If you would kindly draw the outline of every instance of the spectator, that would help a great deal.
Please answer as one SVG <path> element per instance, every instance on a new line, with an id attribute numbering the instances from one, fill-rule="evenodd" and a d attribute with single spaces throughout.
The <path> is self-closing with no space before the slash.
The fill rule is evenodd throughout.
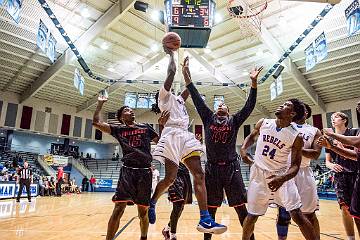
<path id="1" fill-rule="evenodd" d="M 94 187 L 96 180 L 93 175 L 92 175 L 90 179 L 90 184 L 91 192 L 94 192 Z"/>
<path id="2" fill-rule="evenodd" d="M 119 161 L 120 157 L 118 152 L 116 155 L 116 160 Z"/>
<path id="3" fill-rule="evenodd" d="M 89 178 L 88 180 L 87 176 L 85 176 L 82 181 L 82 191 L 85 192 L 83 191 L 88 191 L 89 183 Z"/>
<path id="4" fill-rule="evenodd" d="M 70 192 L 75 193 L 76 193 L 76 188 L 78 188 L 77 184 L 76 186 L 76 181 L 74 177 L 69 183 L 70 185 Z"/>
<path id="5" fill-rule="evenodd" d="M 62 190 L 61 186 L 63 182 L 64 173 L 63 168 L 64 167 L 58 167 L 57 176 L 56 192 L 57 196 L 61 196 L 61 188 Z"/>
<path id="6" fill-rule="evenodd" d="M 45 187 L 44 182 L 42 178 L 40 178 L 38 182 L 39 190 L 39 192 L 40 196 L 44 196 L 45 194 L 44 195 L 45 191 Z"/>

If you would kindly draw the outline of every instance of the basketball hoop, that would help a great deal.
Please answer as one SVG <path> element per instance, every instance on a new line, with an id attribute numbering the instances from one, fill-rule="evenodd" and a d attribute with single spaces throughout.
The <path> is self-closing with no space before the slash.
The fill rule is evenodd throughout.
<path id="1" fill-rule="evenodd" d="M 247 2 L 243 0 L 228 0 L 227 11 L 228 9 L 229 14 L 232 18 L 238 22 L 242 35 L 246 38 L 258 38 L 261 31 L 261 25 L 262 15 L 264 11 L 267 7 L 267 1 L 265 0 L 262 4 L 251 5 Z"/>

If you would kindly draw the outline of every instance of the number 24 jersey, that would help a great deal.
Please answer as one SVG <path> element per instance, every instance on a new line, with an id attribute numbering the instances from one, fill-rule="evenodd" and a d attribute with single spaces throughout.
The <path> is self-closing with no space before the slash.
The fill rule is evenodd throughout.
<path id="1" fill-rule="evenodd" d="M 259 167 L 264 170 L 271 171 L 282 171 L 287 169 L 289 164 L 288 161 L 294 141 L 299 133 L 296 129 L 292 124 L 285 128 L 277 128 L 276 123 L 276 119 L 264 119 L 260 129 L 259 137 L 257 141 L 256 147 L 255 158 L 255 164 Z"/>

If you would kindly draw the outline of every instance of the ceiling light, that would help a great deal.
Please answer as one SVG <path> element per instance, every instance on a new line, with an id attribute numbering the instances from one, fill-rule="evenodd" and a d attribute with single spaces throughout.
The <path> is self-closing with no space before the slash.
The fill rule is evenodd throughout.
<path id="1" fill-rule="evenodd" d="M 111 72 L 115 72 L 115 69 L 113 67 L 110 67 L 106 69 Z"/>
<path id="2" fill-rule="evenodd" d="M 100 47 L 104 50 L 106 50 L 110 47 L 109 46 L 105 41 L 104 43 L 102 43 Z"/>
<path id="3" fill-rule="evenodd" d="M 157 10 L 152 10 L 151 13 L 151 17 L 153 21 L 159 21 L 160 19 L 160 12 Z"/>
<path id="4" fill-rule="evenodd" d="M 222 15 L 220 13 L 216 13 L 215 16 L 215 23 L 220 23 L 223 19 Z"/>
<path id="5" fill-rule="evenodd" d="M 157 52 L 159 50 L 159 46 L 157 44 L 153 44 L 151 45 L 151 49 L 153 52 Z"/>
<path id="6" fill-rule="evenodd" d="M 86 7 L 82 9 L 84 10 L 81 11 L 81 16 L 85 18 L 89 18 L 90 16 L 90 12 L 89 11 Z"/>

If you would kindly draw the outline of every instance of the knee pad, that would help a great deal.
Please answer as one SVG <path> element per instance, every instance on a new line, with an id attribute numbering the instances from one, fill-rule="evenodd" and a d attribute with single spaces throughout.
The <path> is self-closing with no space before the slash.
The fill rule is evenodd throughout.
<path id="1" fill-rule="evenodd" d="M 287 212 L 285 208 L 281 207 L 277 208 L 279 209 L 277 221 L 277 224 L 281 226 L 285 226 L 289 225 L 291 221 L 291 217 L 289 212 Z"/>

